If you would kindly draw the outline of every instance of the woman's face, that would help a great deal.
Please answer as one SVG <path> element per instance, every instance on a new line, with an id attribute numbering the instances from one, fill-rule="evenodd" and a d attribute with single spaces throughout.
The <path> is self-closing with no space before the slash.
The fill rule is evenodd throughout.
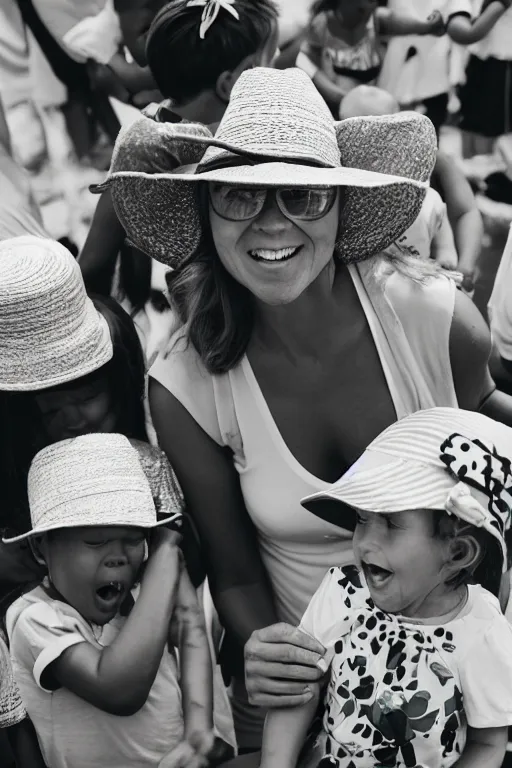
<path id="1" fill-rule="evenodd" d="M 99 372 L 85 377 L 81 380 L 50 389 L 40 391 L 35 395 L 41 416 L 44 428 L 49 439 L 55 441 L 66 439 L 89 433 L 110 433 L 116 431 L 117 419 L 116 409 L 112 399 L 107 375 Z"/>
<path id="2" fill-rule="evenodd" d="M 263 208 L 257 216 L 249 220 L 237 221 L 223 218 L 216 213 L 210 203 L 210 222 L 215 247 L 222 264 L 235 280 L 245 287 L 262 303 L 276 306 L 288 304 L 295 300 L 312 284 L 333 258 L 334 248 L 338 229 L 339 211 L 338 199 L 324 217 L 309 221 L 294 219 L 283 214 L 277 203 L 274 192 L 269 191 Z"/>

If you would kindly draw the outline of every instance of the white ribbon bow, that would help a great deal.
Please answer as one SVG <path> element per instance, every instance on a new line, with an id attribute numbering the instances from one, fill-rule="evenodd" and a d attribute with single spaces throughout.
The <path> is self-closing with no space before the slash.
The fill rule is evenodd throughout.
<path id="1" fill-rule="evenodd" d="M 207 32 L 215 21 L 221 8 L 228 12 L 239 22 L 239 15 L 237 11 L 234 7 L 235 0 L 189 0 L 186 7 L 191 7 L 196 6 L 204 8 L 201 18 L 201 23 L 199 33 L 200 38 L 204 39 Z"/>
<path id="2" fill-rule="evenodd" d="M 482 506 L 472 495 L 469 487 L 464 482 L 460 482 L 452 488 L 447 497 L 445 504 L 445 508 L 447 512 L 477 527 L 483 527 L 486 522 L 489 523 L 489 514 Z"/>

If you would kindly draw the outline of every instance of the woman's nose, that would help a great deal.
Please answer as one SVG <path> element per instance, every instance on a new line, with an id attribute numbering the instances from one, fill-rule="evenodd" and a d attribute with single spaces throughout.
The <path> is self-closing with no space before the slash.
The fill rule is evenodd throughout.
<path id="1" fill-rule="evenodd" d="M 253 227 L 258 230 L 274 234 L 282 232 L 290 228 L 292 224 L 288 218 L 282 213 L 277 203 L 275 192 L 269 190 L 263 209 L 253 222 Z"/>

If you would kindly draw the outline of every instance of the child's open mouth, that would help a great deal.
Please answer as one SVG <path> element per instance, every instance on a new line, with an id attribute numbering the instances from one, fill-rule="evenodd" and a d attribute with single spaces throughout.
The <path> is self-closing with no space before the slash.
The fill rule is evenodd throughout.
<path id="1" fill-rule="evenodd" d="M 362 566 L 365 578 L 369 586 L 378 589 L 383 587 L 389 580 L 393 576 L 392 572 L 375 564 L 364 562 L 363 561 Z"/>
<path id="2" fill-rule="evenodd" d="M 100 603 L 105 607 L 111 607 L 116 604 L 124 593 L 124 587 L 119 581 L 111 581 L 100 586 L 96 591 L 96 595 Z"/>

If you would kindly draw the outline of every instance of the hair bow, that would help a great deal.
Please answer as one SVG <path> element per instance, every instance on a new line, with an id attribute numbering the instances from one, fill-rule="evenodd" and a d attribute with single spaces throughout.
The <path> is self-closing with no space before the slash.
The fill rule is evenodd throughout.
<path id="1" fill-rule="evenodd" d="M 471 440 L 459 434 L 453 433 L 441 446 L 441 460 L 447 468 L 459 481 L 450 492 L 445 503 L 446 511 L 477 527 L 483 527 L 499 540 L 506 558 L 505 532 L 510 528 L 512 505 L 512 476 L 510 460 L 498 454 L 494 447 L 490 449 L 478 440 Z M 471 487 L 475 488 L 489 499 L 486 509 L 472 494 Z"/>
<path id="2" fill-rule="evenodd" d="M 191 7 L 195 6 L 204 8 L 201 18 L 201 23 L 199 31 L 199 38 L 204 39 L 206 34 L 216 19 L 221 8 L 228 12 L 239 22 L 239 16 L 238 11 L 233 7 L 236 0 L 189 0 L 186 7 Z"/>

